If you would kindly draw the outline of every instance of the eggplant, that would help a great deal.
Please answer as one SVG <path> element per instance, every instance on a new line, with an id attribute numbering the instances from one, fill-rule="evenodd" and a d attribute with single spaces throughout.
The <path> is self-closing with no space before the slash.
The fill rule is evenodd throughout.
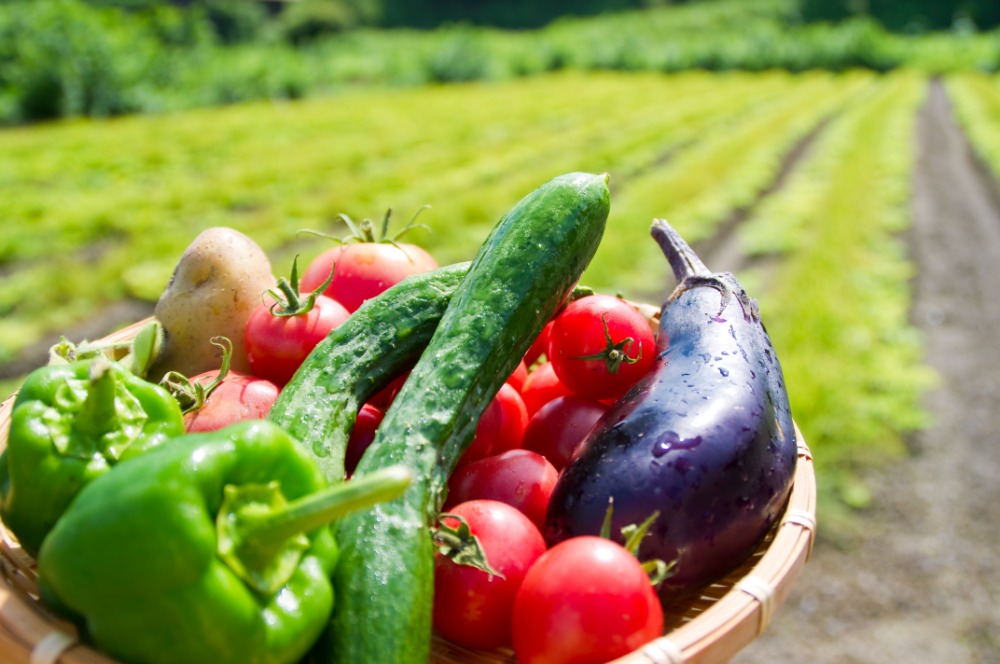
<path id="1" fill-rule="evenodd" d="M 660 601 L 667 606 L 725 575 L 747 559 L 782 512 L 791 490 L 797 457 L 796 434 L 780 364 L 756 305 L 731 272 L 712 273 L 667 221 L 654 220 L 651 232 L 670 264 L 678 283 L 661 309 L 655 366 L 600 419 L 558 479 L 546 516 L 544 535 L 549 546 L 574 536 L 599 534 L 610 505 L 612 509 L 611 533 L 638 523 L 659 512 L 637 554 L 644 560 L 660 559 L 671 566 L 671 574 L 659 586 Z"/>

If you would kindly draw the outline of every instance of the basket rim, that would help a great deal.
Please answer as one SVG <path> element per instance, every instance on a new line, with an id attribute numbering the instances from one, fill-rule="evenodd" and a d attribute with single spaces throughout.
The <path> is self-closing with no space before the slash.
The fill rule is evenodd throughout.
<path id="1" fill-rule="evenodd" d="M 683 615 L 674 616 L 675 625 L 660 637 L 609 664 L 714 664 L 728 661 L 766 630 L 775 612 L 781 607 L 811 555 L 816 533 L 817 489 L 812 454 L 797 424 L 793 424 L 799 452 L 792 487 L 783 515 L 748 560 L 729 575 L 686 604 Z M 79 640 L 73 627 L 47 610 L 38 599 L 34 563 L 0 520 L 0 656 L 14 664 L 118 664 Z M 510 650 L 489 653 L 467 650 L 435 636 L 432 660 L 441 664 L 464 662 L 515 662 Z M 0 452 L 5 448 L 15 393 L 0 404 Z M 145 319 L 104 337 L 102 341 L 115 342 L 128 340 L 151 320 Z"/>
<path id="2" fill-rule="evenodd" d="M 622 658 L 614 660 L 614 664 L 671 664 L 692 663 L 705 664 L 728 661 L 767 629 L 774 615 L 787 598 L 812 553 L 817 524 L 816 517 L 817 491 L 812 454 L 796 422 L 795 429 L 798 447 L 798 456 L 791 494 L 785 509 L 773 532 L 773 539 L 761 544 L 749 570 L 744 566 L 720 583 L 729 589 L 695 618 Z"/>

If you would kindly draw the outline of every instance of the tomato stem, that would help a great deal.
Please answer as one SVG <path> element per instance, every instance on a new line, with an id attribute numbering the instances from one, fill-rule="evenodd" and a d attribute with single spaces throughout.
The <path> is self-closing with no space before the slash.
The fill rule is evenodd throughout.
<path id="1" fill-rule="evenodd" d="M 492 578 L 496 576 L 503 579 L 504 575 L 491 567 L 479 539 L 473 534 L 466 520 L 461 515 L 446 513 L 442 513 L 440 517 L 439 525 L 432 531 L 433 540 L 439 552 L 457 564 L 470 566 L 485 572 Z M 444 519 L 452 519 L 458 522 L 458 527 L 453 527 L 447 524 Z"/>
<path id="2" fill-rule="evenodd" d="M 618 342 L 614 342 L 609 330 L 606 313 L 602 313 L 601 317 L 606 343 L 606 347 L 599 352 L 589 355 L 572 357 L 576 360 L 601 360 L 605 361 L 608 373 L 613 375 L 617 373 L 622 363 L 634 364 L 642 360 L 642 345 L 639 343 L 637 356 L 633 358 L 628 355 L 635 340 L 633 337 L 626 337 Z"/>
<path id="3" fill-rule="evenodd" d="M 220 348 L 222 352 L 221 366 L 214 379 L 207 386 L 199 381 L 192 381 L 187 376 L 175 371 L 166 372 L 159 384 L 166 389 L 177 400 L 183 414 L 200 409 L 208 398 L 222 383 L 229 371 L 233 349 L 231 340 L 223 336 L 213 336 L 210 342 Z"/>
<path id="4" fill-rule="evenodd" d="M 280 317 L 287 317 L 305 314 L 312 310 L 318 297 L 322 294 L 332 281 L 334 274 L 335 262 L 324 282 L 311 292 L 304 299 L 300 293 L 297 263 L 298 255 L 294 258 L 290 278 L 279 277 L 275 286 L 281 291 L 280 295 L 273 290 L 269 290 L 265 293 L 269 295 L 276 301 L 269 307 L 272 315 Z"/>

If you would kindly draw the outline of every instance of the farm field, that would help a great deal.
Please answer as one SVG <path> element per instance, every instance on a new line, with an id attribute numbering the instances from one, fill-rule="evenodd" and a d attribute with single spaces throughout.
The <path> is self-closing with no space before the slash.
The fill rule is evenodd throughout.
<path id="1" fill-rule="evenodd" d="M 612 209 L 605 241 L 583 281 L 589 286 L 657 303 L 673 288 L 667 267 L 647 232 L 653 217 L 666 217 L 696 246 L 711 269 L 734 271 L 757 299 L 784 366 L 794 413 L 815 455 L 821 492 L 822 544 L 814 561 L 819 585 L 839 575 L 845 584 L 793 601 L 799 621 L 811 616 L 808 598 L 831 598 L 845 615 L 860 592 L 863 610 L 855 620 L 822 621 L 803 632 L 797 623 L 781 623 L 743 661 L 785 661 L 807 634 L 834 644 L 859 620 L 893 610 L 868 595 L 852 561 L 872 563 L 899 602 L 920 604 L 920 593 L 906 585 L 914 568 L 878 562 L 882 549 L 907 549 L 895 558 L 954 574 L 954 560 L 917 535 L 946 526 L 955 538 L 985 538 L 962 498 L 971 490 L 973 503 L 993 511 L 986 463 L 967 480 L 961 473 L 977 461 L 975 442 L 992 430 L 984 399 L 998 388 L 979 372 L 958 390 L 962 377 L 996 358 L 971 356 L 992 342 L 960 332 L 996 330 L 990 284 L 997 283 L 983 258 L 998 255 L 996 181 L 1000 170 L 1000 80 L 988 74 L 952 74 L 939 85 L 923 73 L 902 69 L 889 73 L 561 73 L 501 82 L 343 92 L 333 97 L 104 120 L 80 120 L 0 130 L 0 377 L 6 394 L 59 337 L 95 338 L 149 313 L 183 248 L 204 228 L 223 224 L 243 231 L 265 246 L 277 274 L 329 247 L 328 241 L 299 231 L 310 228 L 341 237 L 346 231 L 337 214 L 380 219 L 390 206 L 398 226 L 415 216 L 430 229 L 409 235 L 446 263 L 470 258 L 496 219 L 523 195 L 553 176 L 573 169 L 611 173 Z M 967 616 L 948 625 L 960 645 L 933 651 L 938 661 L 988 661 L 997 654 L 992 609 L 984 608 L 978 621 Z M 991 556 L 962 560 L 981 580 L 975 607 L 991 587 Z M 867 659 L 832 644 L 828 661 L 884 661 L 905 638 Z M 941 225 L 968 213 L 984 230 L 981 238 L 959 224 Z M 895 539 L 869 538 L 872 528 L 903 526 Z M 874 519 L 858 524 L 847 518 L 849 508 L 869 509 Z M 921 587 L 949 593 L 941 602 L 956 602 L 959 585 Z M 928 134 L 935 121 L 950 122 L 950 133 Z M 837 557 L 869 540 L 861 558 Z M 979 213 L 965 211 L 960 201 L 977 201 Z M 943 480 L 943 506 L 933 502 Z M 978 324 L 967 314 L 984 311 Z M 974 421 L 962 415 L 972 405 Z"/>
<path id="2" fill-rule="evenodd" d="M 824 453 L 827 480 L 839 503 L 864 504 L 864 489 L 849 478 L 859 455 L 875 459 L 902 453 L 901 435 L 925 422 L 919 399 L 929 375 L 920 365 L 921 344 L 906 320 L 910 272 L 896 236 L 905 226 L 911 157 L 905 138 L 925 89 L 924 77 L 902 70 L 885 76 L 868 73 L 566 73 L 508 82 L 354 92 L 327 99 L 278 104 L 264 103 L 174 114 L 8 129 L 1 132 L 0 197 L 9 223 L 0 231 L 3 284 L 0 293 L 0 359 L 9 382 L 40 361 L 59 335 L 92 337 L 149 313 L 183 248 L 206 226 L 227 225 L 247 233 L 269 251 L 275 273 L 287 273 L 296 253 L 308 260 L 330 242 L 298 231 L 308 228 L 343 236 L 338 214 L 379 219 L 389 206 L 400 224 L 418 213 L 430 230 L 412 235 L 444 263 L 470 258 L 496 219 L 524 194 L 556 174 L 573 170 L 607 171 L 612 177 L 613 203 L 606 238 L 583 281 L 594 288 L 656 303 L 673 287 L 666 264 L 647 232 L 653 217 L 664 217 L 704 250 L 710 267 L 735 271 L 761 300 L 793 391 L 793 407 L 809 439 Z M 711 250 L 732 235 L 747 250 L 713 260 Z M 839 305 L 844 296 L 856 303 L 847 318 Z"/>
<path id="3" fill-rule="evenodd" d="M 992 368 L 1000 359 L 994 339 L 1000 316 L 993 293 L 1000 280 L 1000 206 L 997 202 L 997 180 L 979 143 L 966 138 L 991 132 L 989 124 L 969 124 L 995 95 L 995 80 L 973 75 L 933 85 L 919 112 L 913 138 L 916 149 L 910 207 L 912 224 L 905 233 L 907 252 L 917 269 L 911 281 L 913 300 L 910 316 L 923 334 L 927 365 L 935 369 L 940 380 L 923 400 L 934 419 L 929 427 L 907 437 L 908 456 L 865 472 L 872 494 L 871 506 L 856 521 L 854 535 L 834 544 L 822 537 L 804 576 L 770 629 L 733 661 L 740 664 L 792 661 L 808 651 L 810 661 L 821 663 L 906 661 L 911 662 L 992 662 L 1000 660 L 1000 615 L 994 598 L 1000 590 L 997 523 L 1000 498 L 996 482 L 998 456 L 991 451 L 1000 416 L 996 408 L 1000 385 Z"/>

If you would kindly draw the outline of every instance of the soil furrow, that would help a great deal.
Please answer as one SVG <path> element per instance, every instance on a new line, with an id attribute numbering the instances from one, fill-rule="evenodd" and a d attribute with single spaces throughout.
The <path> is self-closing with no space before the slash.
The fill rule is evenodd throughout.
<path id="1" fill-rule="evenodd" d="M 940 374 L 940 385 L 928 395 L 927 405 L 936 420 L 933 426 L 913 438 L 912 456 L 870 473 L 874 505 L 859 517 L 863 535 L 842 548 L 821 540 L 794 591 L 768 631 L 734 660 L 742 664 L 805 661 L 816 663 L 948 662 L 954 664 L 1000 661 L 1000 533 L 995 524 L 1000 522 L 1000 454 L 994 449 L 1000 425 L 1000 346 L 996 342 L 1000 309 L 993 294 L 1000 282 L 1000 210 L 967 141 L 954 119 L 944 88 L 935 81 L 918 119 L 917 136 L 918 158 L 914 175 L 909 247 L 917 272 L 913 282 L 913 320 L 925 336 L 928 363 Z"/>
<path id="2" fill-rule="evenodd" d="M 764 199 L 780 191 L 796 168 L 807 159 L 815 142 L 835 116 L 831 115 L 823 119 L 805 135 L 798 140 L 785 155 L 773 179 L 759 192 L 751 203 L 745 206 L 732 210 L 726 218 L 718 224 L 717 230 L 711 237 L 697 243 L 694 248 L 705 263 L 714 271 L 722 271 L 737 272 L 747 267 L 749 260 L 739 241 L 738 227 L 751 216 Z"/>

